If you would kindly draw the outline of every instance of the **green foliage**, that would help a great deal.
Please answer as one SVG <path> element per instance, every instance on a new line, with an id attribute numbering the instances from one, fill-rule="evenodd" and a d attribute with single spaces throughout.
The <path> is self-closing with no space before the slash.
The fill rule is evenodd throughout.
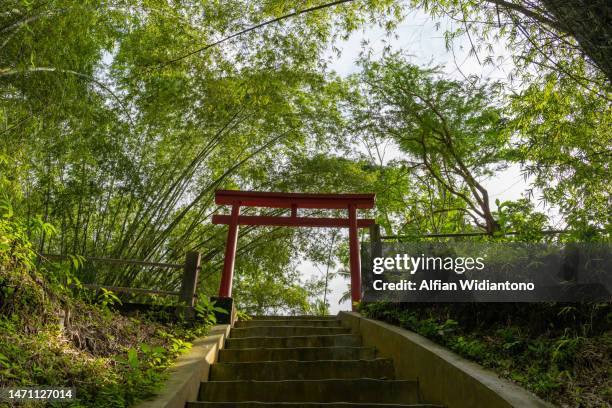
<path id="1" fill-rule="evenodd" d="M 210 322 L 215 325 L 217 321 L 216 316 L 217 313 L 224 314 L 229 314 L 229 312 L 225 309 L 214 305 L 217 302 L 212 302 L 205 296 L 198 299 L 198 301 L 194 307 L 194 310 L 198 319 L 206 322 Z"/>
<path id="2" fill-rule="evenodd" d="M 213 193 L 217 188 L 281 188 L 283 180 L 278 177 L 282 164 L 328 149 L 337 137 L 342 119 L 337 103 L 337 94 L 344 92 L 342 83 L 325 75 L 322 57 L 327 49 L 327 40 L 344 29 L 352 30 L 382 10 L 394 12 L 382 19 L 388 25 L 399 17 L 399 8 L 387 0 L 369 2 L 365 8 L 352 5 L 325 10 L 288 22 L 291 30 L 278 23 L 170 64 L 164 64 L 199 46 L 304 4 L 300 2 L 245 1 L 180 3 L 104 2 L 89 0 L 76 5 L 62 0 L 26 2 L 11 0 L 0 6 L 0 24 L 6 37 L 0 44 L 0 105 L 0 153 L 10 180 L 11 212 L 19 213 L 37 229 L 34 243 L 38 253 L 69 253 L 91 256 L 183 262 L 185 252 L 196 248 L 207 254 L 207 267 L 200 275 L 203 280 L 216 279 L 223 252 L 225 230 L 208 222 L 214 208 Z M 107 268 L 96 265 L 96 283 L 117 286 L 142 286 L 175 291 L 181 278 L 160 268 L 140 275 L 135 268 Z M 295 240 L 275 248 L 282 256 L 267 256 L 274 270 L 289 273 L 287 261 L 295 246 Z M 243 234 L 240 240 L 248 246 L 260 246 L 276 237 L 269 230 L 264 234 Z M 284 293 L 291 293 L 285 304 L 298 305 L 296 289 L 276 293 L 276 301 L 284 301 Z M 91 264 L 75 273 L 84 283 L 91 279 Z"/>
<path id="3" fill-rule="evenodd" d="M 568 78 L 562 79 L 555 75 L 549 75 L 544 85 L 536 84 L 528 87 L 520 94 L 513 97 L 511 102 L 512 116 L 510 127 L 523 136 L 517 141 L 513 156 L 522 163 L 526 174 L 535 177 L 534 187 L 542 189 L 544 200 L 559 207 L 567 223 L 576 230 L 583 230 L 592 225 L 602 228 L 610 223 L 609 198 L 612 187 L 609 175 L 610 169 L 609 149 L 611 140 L 610 129 L 612 125 L 612 103 L 593 91 L 586 91 Z"/>
<path id="4" fill-rule="evenodd" d="M 374 139 L 390 139 L 400 149 L 404 166 L 409 168 L 413 177 L 428 180 L 435 195 L 439 195 L 438 189 L 458 199 L 463 205 L 456 208 L 435 208 L 442 212 L 457 212 L 491 234 L 498 229 L 491 210 L 488 193 L 479 180 L 504 167 L 509 138 L 504 126 L 501 109 L 496 106 L 496 84 L 471 84 L 439 78 L 440 71 L 436 69 L 426 69 L 410 64 L 398 54 L 385 55 L 380 61 L 362 61 L 363 72 L 355 79 L 354 93 L 365 96 L 355 104 L 352 115 L 357 133 L 367 133 Z"/>
<path id="5" fill-rule="evenodd" d="M 326 316 L 330 315 L 329 308 L 329 304 L 325 302 L 321 299 L 317 299 L 314 304 L 312 308 L 311 314 L 317 316 Z"/>
<path id="6" fill-rule="evenodd" d="M 116 305 L 121 305 L 122 303 L 120 299 L 110 290 L 104 288 L 100 288 L 100 293 L 98 296 L 98 302 L 101 306 L 105 308 L 110 307 Z"/>
<path id="7" fill-rule="evenodd" d="M 236 319 L 239 321 L 248 321 L 252 319 L 252 317 L 248 314 L 245 312 L 241 310 L 236 310 Z"/>
<path id="8" fill-rule="evenodd" d="M 165 370 L 177 356 L 192 347 L 189 340 L 205 334 L 214 321 L 205 316 L 195 324 L 167 323 L 164 327 L 158 322 L 146 319 L 127 318 L 111 311 L 108 307 L 120 302 L 117 296 L 110 291 L 102 289 L 96 303 L 85 303 L 81 298 L 79 282 L 74 276 L 75 270 L 83 266 L 81 257 L 69 257 L 69 263 L 37 265 L 28 235 L 27 223 L 7 211 L 0 221 L 0 237 L 5 245 L 0 248 L 0 386 L 28 386 L 49 384 L 78 388 L 78 399 L 70 407 L 127 407 L 157 390 L 166 377 Z"/>
<path id="9" fill-rule="evenodd" d="M 5 316 L 17 316 L 22 317 L 34 315 L 38 311 L 49 306 L 49 297 L 54 300 L 57 295 L 52 291 L 53 287 L 47 287 L 44 283 L 41 275 L 35 266 L 32 246 L 28 238 L 27 229 L 22 220 L 12 216 L 0 218 L 0 313 Z"/>
<path id="10" fill-rule="evenodd" d="M 457 39 L 467 37 L 470 47 L 469 52 L 482 66 L 493 66 L 503 58 L 502 44 L 511 56 L 515 65 L 511 75 L 526 82 L 539 82 L 551 72 L 586 87 L 601 85 L 612 79 L 609 52 L 604 45 L 610 38 L 605 16 L 610 6 L 604 1 L 517 2 L 440 0 L 412 3 L 423 8 L 432 16 L 447 17 L 457 22 L 452 29 L 444 33 L 447 48 L 453 48 Z"/>
<path id="11" fill-rule="evenodd" d="M 476 339 L 467 339 L 462 336 L 458 336 L 450 345 L 451 348 L 459 353 L 477 361 L 484 360 L 486 356 L 486 347 L 480 340 Z"/>
<path id="12" fill-rule="evenodd" d="M 163 326 L 153 321 L 129 319 L 113 314 L 98 321 L 99 317 L 107 314 L 90 305 L 80 305 L 80 313 L 87 313 L 89 317 L 78 321 L 76 316 L 72 318 L 71 327 L 59 332 L 56 325 L 38 325 L 35 332 L 24 336 L 21 319 L 0 319 L 2 331 L 0 338 L 0 380 L 2 386 L 53 384 L 57 386 L 76 386 L 78 399 L 71 407 L 127 407 L 149 396 L 160 388 L 167 376 L 166 368 L 170 366 L 176 357 L 191 348 L 190 338 L 204 334 L 212 322 L 200 323 L 193 327 Z M 77 339 L 85 333 L 89 336 L 87 344 L 78 345 Z M 98 334 L 78 332 L 92 326 Z"/>
<path id="13" fill-rule="evenodd" d="M 526 199 L 520 199 L 516 201 L 507 201 L 503 202 L 496 201 L 497 207 L 496 218 L 500 226 L 500 232 L 512 232 L 517 234 L 509 239 L 514 239 L 520 242 L 541 242 L 543 238 L 542 231 L 547 230 L 548 217 L 543 213 L 534 211 L 534 207 L 532 202 Z"/>

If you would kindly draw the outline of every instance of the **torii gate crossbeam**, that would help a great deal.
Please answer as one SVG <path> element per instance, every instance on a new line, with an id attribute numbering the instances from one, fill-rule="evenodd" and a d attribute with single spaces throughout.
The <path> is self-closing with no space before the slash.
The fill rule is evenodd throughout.
<path id="1" fill-rule="evenodd" d="M 263 192 L 228 190 L 218 190 L 215 194 L 215 204 L 220 205 L 232 205 L 231 215 L 213 215 L 212 220 L 213 224 L 227 224 L 229 228 L 225 252 L 224 265 L 219 292 L 219 297 L 231 297 L 234 266 L 239 225 L 281 226 L 302 227 L 324 227 L 349 228 L 349 240 L 351 283 L 351 298 L 353 302 L 358 302 L 361 298 L 360 256 L 359 247 L 358 228 L 368 228 L 376 222 L 372 219 L 357 219 L 357 209 L 369 209 L 374 208 L 375 194 L 321 194 L 299 193 Z M 328 218 L 298 217 L 297 212 L 298 208 L 319 209 L 347 209 L 349 218 Z M 291 208 L 291 216 L 240 216 L 240 207 L 256 207 L 279 208 Z"/>

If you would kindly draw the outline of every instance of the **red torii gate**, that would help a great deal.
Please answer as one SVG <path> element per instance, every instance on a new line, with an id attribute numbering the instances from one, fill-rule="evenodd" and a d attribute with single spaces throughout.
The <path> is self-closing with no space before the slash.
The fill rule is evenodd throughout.
<path id="1" fill-rule="evenodd" d="M 264 192 L 228 190 L 218 190 L 215 194 L 215 204 L 220 205 L 232 205 L 231 215 L 213 215 L 212 220 L 213 224 L 227 224 L 229 228 L 225 252 L 224 265 L 219 292 L 219 297 L 231 297 L 234 265 L 239 225 L 281 226 L 302 227 L 332 227 L 349 228 L 350 269 L 351 275 L 351 296 L 353 303 L 361 300 L 360 255 L 358 228 L 367 228 L 376 222 L 372 219 L 357 219 L 357 209 L 369 209 L 374 208 L 375 194 L 321 194 L 299 193 Z M 298 217 L 297 212 L 298 208 L 319 209 L 348 209 L 348 218 L 328 218 Z M 291 216 L 240 216 L 240 207 L 252 207 L 283 208 L 291 208 Z"/>

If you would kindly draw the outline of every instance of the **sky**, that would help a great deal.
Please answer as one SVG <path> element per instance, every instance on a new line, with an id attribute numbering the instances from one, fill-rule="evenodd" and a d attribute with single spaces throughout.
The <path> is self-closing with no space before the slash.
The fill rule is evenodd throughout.
<path id="1" fill-rule="evenodd" d="M 430 16 L 418 10 L 413 10 L 398 26 L 390 38 L 383 29 L 374 25 L 369 25 L 359 31 L 354 32 L 348 40 L 339 42 L 335 45 L 342 50 L 342 54 L 339 59 L 329 50 L 328 54 L 332 60 L 330 68 L 343 76 L 359 71 L 355 63 L 362 48 L 362 42 L 366 41 L 372 49 L 374 58 L 381 56 L 384 46 L 389 44 L 392 49 L 397 51 L 401 50 L 412 57 L 410 62 L 419 65 L 442 65 L 448 77 L 460 80 L 464 76 L 474 75 L 493 80 L 506 80 L 513 66 L 510 53 L 501 45 L 495 47 L 495 55 L 504 58 L 501 66 L 496 58 L 496 66 L 483 66 L 478 62 L 485 57 L 481 52 L 478 57 L 469 55 L 470 44 L 467 37 L 458 38 L 455 42 L 452 51 L 445 48 L 444 31 L 456 29 L 455 25 L 448 19 L 432 20 Z M 440 24 L 436 29 L 436 22 Z"/>
<path id="2" fill-rule="evenodd" d="M 413 10 L 397 28 L 390 38 L 384 30 L 374 25 L 368 26 L 352 35 L 348 40 L 337 42 L 336 47 L 342 51 L 340 58 L 330 50 L 328 56 L 330 63 L 329 68 L 343 77 L 359 71 L 356 62 L 362 49 L 362 44 L 365 40 L 372 49 L 372 58 L 380 58 L 387 43 L 395 52 L 400 50 L 409 55 L 411 63 L 423 66 L 432 65 L 442 65 L 444 72 L 448 78 L 460 80 L 471 75 L 490 80 L 506 80 L 513 66 L 510 54 L 501 46 L 496 49 L 503 61 L 499 66 L 482 66 L 476 56 L 469 54 L 469 43 L 467 37 L 456 41 L 452 51 L 447 50 L 443 35 L 445 30 L 452 27 L 450 20 L 440 20 L 440 27 L 436 30 L 436 22 L 421 12 Z M 518 166 L 513 166 L 482 182 L 489 192 L 492 203 L 497 199 L 501 201 L 520 199 L 529 185 L 529 180 L 525 180 Z M 328 296 L 331 315 L 341 310 L 350 310 L 350 301 L 339 305 L 338 301 L 344 292 L 348 290 L 348 280 L 338 277 L 328 282 L 331 292 Z M 312 275 L 325 278 L 325 266 L 317 269 L 311 262 L 304 261 L 298 267 L 306 279 Z M 391 150 L 386 152 L 388 159 L 399 153 Z"/>

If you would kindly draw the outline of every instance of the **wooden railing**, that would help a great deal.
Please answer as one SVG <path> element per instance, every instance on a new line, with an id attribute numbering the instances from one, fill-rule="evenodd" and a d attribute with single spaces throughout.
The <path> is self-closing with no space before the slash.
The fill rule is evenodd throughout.
<path id="1" fill-rule="evenodd" d="M 198 276 L 201 269 L 201 255 L 197 252 L 187 252 L 184 264 L 178 264 L 120 259 L 93 257 L 84 257 L 86 261 L 105 263 L 127 265 L 133 265 L 147 267 L 153 267 L 173 269 L 182 269 L 183 273 L 180 291 L 170 291 L 142 288 L 126 287 L 103 285 L 88 283 L 81 286 L 91 289 L 99 289 L 103 288 L 115 292 L 125 293 L 148 294 L 166 296 L 177 296 L 181 302 L 185 303 L 189 307 L 195 306 Z M 67 255 L 50 254 L 46 254 L 42 257 L 49 259 L 69 259 Z"/>
<path id="2" fill-rule="evenodd" d="M 464 237 L 468 237 L 491 236 L 491 234 L 486 232 L 471 232 L 449 233 L 414 234 L 410 235 L 380 235 L 380 225 L 371 226 L 379 231 L 373 233 L 377 236 L 379 240 L 392 240 L 390 241 L 413 238 L 445 238 Z M 554 235 L 574 233 L 574 231 L 567 229 L 551 229 L 547 230 L 536 231 L 540 234 L 545 235 Z M 521 234 L 521 232 L 515 231 L 509 231 L 501 232 L 500 230 L 499 235 L 504 236 L 517 235 Z M 604 229 L 594 229 L 593 232 L 604 233 L 608 231 Z"/>
<path id="3" fill-rule="evenodd" d="M 371 257 L 382 257 L 382 241 L 401 241 L 402 239 L 419 238 L 452 238 L 467 237 L 490 236 L 490 234 L 483 232 L 471 232 L 449 233 L 441 233 L 405 235 L 381 235 L 381 227 L 377 223 L 369 226 Z M 567 229 L 550 229 L 539 231 L 539 233 L 543 235 L 552 235 L 572 233 L 574 231 Z M 506 231 L 499 234 L 506 236 L 509 235 L 517 235 L 520 233 L 516 231 Z M 608 231 L 604 229 L 595 229 L 594 232 L 604 233 Z"/>

